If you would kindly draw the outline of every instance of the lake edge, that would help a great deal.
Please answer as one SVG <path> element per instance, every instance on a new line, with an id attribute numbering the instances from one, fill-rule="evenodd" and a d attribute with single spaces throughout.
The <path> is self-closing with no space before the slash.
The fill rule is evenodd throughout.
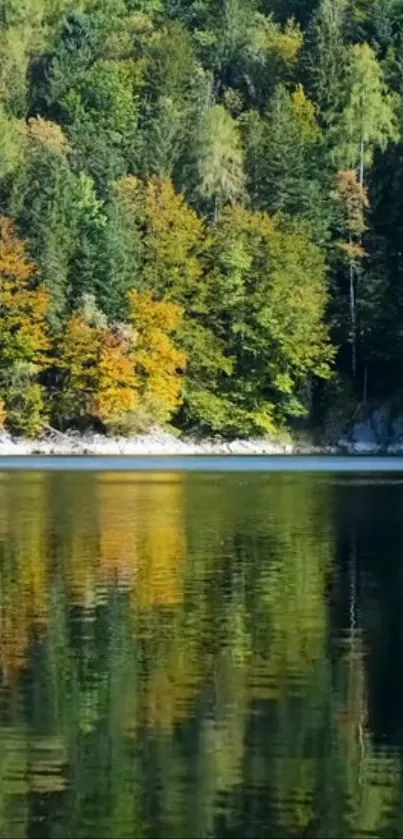
<path id="1" fill-rule="evenodd" d="M 246 456 L 309 456 L 378 455 L 403 455 L 403 444 L 378 445 L 364 440 L 357 441 L 343 440 L 336 444 L 316 446 L 298 441 L 278 441 L 270 439 L 243 439 L 225 440 L 181 438 L 159 428 L 148 433 L 131 437 L 109 437 L 99 434 L 83 434 L 55 432 L 38 439 L 15 437 L 5 433 L 0 436 L 0 458 L 41 456 L 48 457 L 133 457 Z"/>
<path id="2" fill-rule="evenodd" d="M 396 456 L 350 455 L 256 455 L 184 455 L 119 456 L 53 455 L 20 455 L 0 456 L 0 476 L 12 471 L 31 472 L 64 471 L 102 472 L 117 473 L 123 472 L 142 473 L 146 472 L 173 475 L 186 472 L 191 473 L 219 474 L 232 473 L 244 474 L 281 472 L 288 473 L 335 473 L 376 474 L 403 473 L 403 457 Z"/>

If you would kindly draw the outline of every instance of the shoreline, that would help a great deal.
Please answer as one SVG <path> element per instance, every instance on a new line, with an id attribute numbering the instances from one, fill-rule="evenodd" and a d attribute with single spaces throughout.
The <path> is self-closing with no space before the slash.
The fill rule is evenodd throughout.
<path id="1" fill-rule="evenodd" d="M 81 434 L 70 432 L 63 434 L 59 432 L 50 433 L 39 439 L 32 440 L 3 433 L 0 437 L 0 456 L 116 456 L 161 456 L 259 454 L 279 455 L 294 454 L 294 445 L 290 443 L 280 443 L 267 440 L 221 440 L 182 438 L 161 429 L 153 429 L 146 433 L 130 437 L 109 437 L 99 434 Z"/>
<path id="2" fill-rule="evenodd" d="M 108 437 L 98 434 L 80 434 L 73 432 L 63 433 L 54 431 L 37 440 L 15 437 L 6 433 L 0 434 L 0 457 L 25 456 L 168 456 L 255 455 L 287 455 L 291 456 L 304 455 L 403 455 L 403 443 L 392 442 L 387 445 L 362 440 L 340 439 L 337 443 L 314 446 L 306 442 L 297 441 L 281 442 L 268 439 L 235 439 L 231 441 L 206 439 L 179 438 L 172 433 L 159 429 L 153 429 L 148 432 L 128 438 L 118 437 Z"/>

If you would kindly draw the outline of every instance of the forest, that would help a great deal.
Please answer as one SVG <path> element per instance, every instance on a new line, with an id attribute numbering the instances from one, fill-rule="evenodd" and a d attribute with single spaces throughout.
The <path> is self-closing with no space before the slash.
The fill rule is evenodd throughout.
<path id="1" fill-rule="evenodd" d="M 0 426 L 34 438 L 49 426 L 131 434 L 157 424 L 221 435 L 276 435 L 300 425 L 323 428 L 361 403 L 400 397 L 400 372 L 403 355 L 403 0 L 0 0 Z"/>

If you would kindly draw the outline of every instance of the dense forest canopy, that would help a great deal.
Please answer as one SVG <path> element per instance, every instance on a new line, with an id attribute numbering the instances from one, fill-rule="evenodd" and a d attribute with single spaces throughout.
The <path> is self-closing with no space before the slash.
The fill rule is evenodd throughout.
<path id="1" fill-rule="evenodd" d="M 299 416 L 321 421 L 340 404 L 398 393 L 403 352 L 403 0 L 74 0 L 0 0 L 0 421 L 14 431 L 36 435 L 47 425 L 89 427 L 126 433 L 171 419 L 180 427 L 227 434 L 277 433 Z"/>

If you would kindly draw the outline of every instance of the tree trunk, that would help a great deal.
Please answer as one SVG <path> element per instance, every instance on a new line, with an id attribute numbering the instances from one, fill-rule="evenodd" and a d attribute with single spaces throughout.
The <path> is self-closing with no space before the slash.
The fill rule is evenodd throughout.
<path id="1" fill-rule="evenodd" d="M 356 376 L 356 306 L 355 293 L 354 270 L 354 264 L 352 259 L 350 259 L 349 273 L 350 283 L 350 315 L 351 333 L 352 355 L 352 373 L 354 380 Z M 351 235 L 350 237 L 350 245 L 351 243 Z"/>
<path id="2" fill-rule="evenodd" d="M 218 196 L 216 195 L 214 199 L 214 225 L 217 225 L 219 219 L 220 211 L 220 200 Z"/>
<path id="3" fill-rule="evenodd" d="M 356 375 L 357 340 L 357 328 L 356 305 L 357 299 L 359 296 L 359 271 L 354 285 L 354 276 L 352 282 L 350 277 L 351 312 L 352 322 L 352 328 L 353 334 L 352 343 L 353 347 L 352 352 L 352 359 L 353 379 Z M 359 174 L 359 183 L 362 191 L 364 188 L 364 152 L 365 148 L 363 136 L 361 134 L 360 143 Z M 362 234 L 360 231 L 358 238 L 359 245 L 362 245 Z M 353 285 L 353 289 L 351 293 L 351 281 Z M 354 268 L 352 270 L 354 274 Z"/>
<path id="4" fill-rule="evenodd" d="M 368 391 L 368 366 L 366 365 L 365 364 L 364 373 L 363 395 L 363 401 L 364 405 L 365 405 L 367 401 Z"/>
<path id="5" fill-rule="evenodd" d="M 360 154 L 359 175 L 359 179 L 360 187 L 363 188 L 364 186 L 364 141 L 363 137 L 361 137 L 360 144 Z"/>

